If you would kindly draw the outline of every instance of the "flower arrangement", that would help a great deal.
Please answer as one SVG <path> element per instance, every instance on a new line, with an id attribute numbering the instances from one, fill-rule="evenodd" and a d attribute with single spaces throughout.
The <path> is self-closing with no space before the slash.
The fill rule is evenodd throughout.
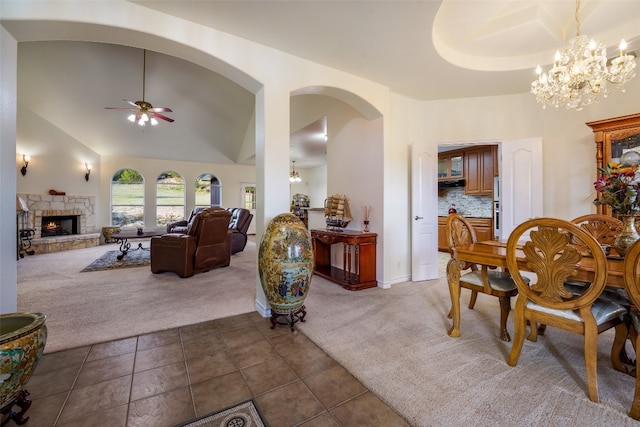
<path id="1" fill-rule="evenodd" d="M 601 194 L 592 202 L 597 205 L 610 205 L 614 212 L 620 215 L 638 215 L 640 212 L 640 201 L 637 196 L 640 191 L 640 171 L 637 164 L 626 165 L 613 162 L 608 164 L 603 168 L 598 169 L 602 173 L 594 183 L 594 188 Z"/>

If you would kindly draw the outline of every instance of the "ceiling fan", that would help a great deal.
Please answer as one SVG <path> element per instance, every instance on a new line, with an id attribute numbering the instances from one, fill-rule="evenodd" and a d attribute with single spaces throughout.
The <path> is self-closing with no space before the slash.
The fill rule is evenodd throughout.
<path id="1" fill-rule="evenodd" d="M 132 101 L 124 99 L 123 100 L 132 106 L 130 107 L 105 107 L 105 109 L 125 110 L 132 111 L 132 114 L 128 116 L 128 120 L 144 127 L 148 122 L 153 126 L 157 125 L 158 123 L 157 119 L 161 119 L 171 123 L 174 119 L 158 113 L 168 112 L 172 112 L 171 108 L 163 107 L 153 107 L 150 103 L 145 101 L 145 85 L 146 63 L 146 48 L 143 52 L 143 82 L 142 101 Z"/>

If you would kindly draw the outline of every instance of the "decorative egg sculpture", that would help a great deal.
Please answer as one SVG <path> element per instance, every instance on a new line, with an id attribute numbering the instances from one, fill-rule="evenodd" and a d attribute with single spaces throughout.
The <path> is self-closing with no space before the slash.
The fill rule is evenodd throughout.
<path id="1" fill-rule="evenodd" d="M 293 324 L 297 321 L 304 321 L 305 312 L 304 301 L 308 292 L 313 273 L 314 259 L 310 233 L 298 217 L 290 213 L 284 213 L 276 216 L 269 222 L 261 239 L 258 254 L 258 263 L 261 285 L 272 311 L 271 321 L 273 329 L 278 318 L 288 316 L 288 321 L 293 331 Z"/>

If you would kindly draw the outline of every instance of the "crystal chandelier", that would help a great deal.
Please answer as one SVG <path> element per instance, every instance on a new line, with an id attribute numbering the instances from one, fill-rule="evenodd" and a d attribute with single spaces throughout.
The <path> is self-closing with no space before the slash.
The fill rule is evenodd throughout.
<path id="1" fill-rule="evenodd" d="M 627 45 L 624 39 L 619 43 L 620 55 L 607 65 L 606 45 L 580 34 L 580 27 L 579 14 L 580 0 L 576 0 L 575 18 L 577 27 L 576 32 L 576 37 L 571 40 L 568 47 L 563 52 L 556 51 L 553 67 L 547 73 L 543 73 L 539 65 L 536 70 L 537 78 L 531 85 L 531 91 L 545 109 L 547 105 L 556 107 L 563 106 L 568 109 L 581 110 L 583 106 L 591 104 L 598 101 L 600 96 L 604 97 L 619 90 L 625 92 L 623 86 L 635 76 L 635 56 L 626 53 Z"/>
<path id="2" fill-rule="evenodd" d="M 290 174 L 290 182 L 300 182 L 301 180 L 301 179 L 298 172 L 295 169 L 295 161 L 292 161 L 292 171 Z"/>

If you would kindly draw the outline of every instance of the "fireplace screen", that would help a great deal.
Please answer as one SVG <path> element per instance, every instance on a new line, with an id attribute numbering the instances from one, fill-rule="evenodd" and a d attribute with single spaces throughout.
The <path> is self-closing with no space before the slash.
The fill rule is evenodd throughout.
<path id="1" fill-rule="evenodd" d="M 42 216 L 41 236 L 43 237 L 78 234 L 77 227 L 77 216 Z"/>

